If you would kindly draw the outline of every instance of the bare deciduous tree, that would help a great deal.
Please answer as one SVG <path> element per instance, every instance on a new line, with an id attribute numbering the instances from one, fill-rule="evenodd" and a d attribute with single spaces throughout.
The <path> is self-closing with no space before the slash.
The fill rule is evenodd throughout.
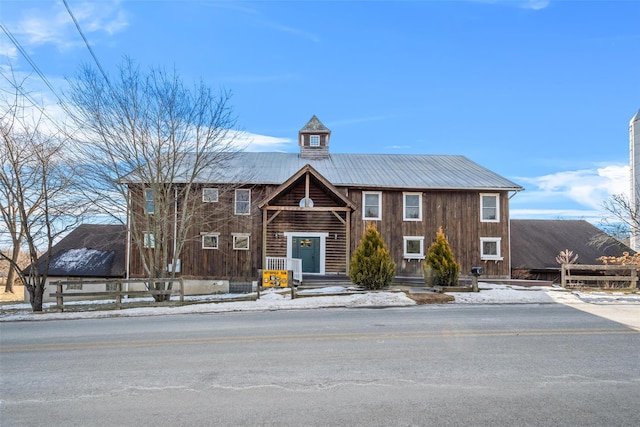
<path id="1" fill-rule="evenodd" d="M 0 208 L 5 229 L 10 236 L 12 245 L 11 255 L 1 255 L 11 266 L 12 273 L 19 276 L 29 293 L 33 311 L 42 311 L 42 302 L 51 256 L 51 249 L 56 239 L 66 232 L 80 220 L 83 206 L 73 197 L 71 170 L 64 156 L 65 138 L 58 133 L 42 130 L 48 123 L 40 107 L 33 104 L 24 89 L 24 81 L 18 81 L 13 74 L 9 75 L 3 74 L 3 78 L 12 85 L 11 93 L 3 91 L 3 113 L 0 119 L 0 132 L 3 143 L 0 149 L 0 159 L 3 165 L 0 174 Z M 18 256 L 23 245 L 29 253 L 29 267 L 23 273 L 18 263 Z"/>
<path id="2" fill-rule="evenodd" d="M 625 194 L 615 194 L 603 203 L 604 210 L 609 213 L 609 217 L 603 219 L 603 226 L 609 235 L 615 236 L 619 240 L 624 241 L 626 236 L 640 236 L 640 205 L 635 204 L 630 197 Z M 636 189 L 636 200 L 640 200 L 640 189 Z"/>
<path id="3" fill-rule="evenodd" d="M 578 253 L 574 255 L 573 251 L 566 249 L 562 251 L 556 256 L 556 263 L 557 261 L 560 265 L 567 264 L 575 264 L 579 258 Z"/>
<path id="4" fill-rule="evenodd" d="M 69 98 L 74 109 L 74 120 L 84 133 L 75 150 L 81 156 L 76 163 L 83 166 L 84 187 L 93 204 L 114 219 L 127 224 L 132 245 L 145 276 L 150 278 L 148 286 L 151 290 L 163 290 L 172 285 L 160 279 L 174 278 L 179 266 L 180 255 L 192 227 L 203 219 L 200 186 L 216 177 L 202 175 L 206 173 L 229 174 L 226 164 L 237 151 L 233 145 L 235 119 L 229 106 L 230 94 L 225 91 L 215 93 L 202 83 L 187 87 L 173 70 L 152 69 L 145 74 L 131 59 L 125 59 L 116 78 L 108 78 L 85 65 L 71 84 Z M 155 295 L 157 301 L 168 299 L 168 295 Z"/>

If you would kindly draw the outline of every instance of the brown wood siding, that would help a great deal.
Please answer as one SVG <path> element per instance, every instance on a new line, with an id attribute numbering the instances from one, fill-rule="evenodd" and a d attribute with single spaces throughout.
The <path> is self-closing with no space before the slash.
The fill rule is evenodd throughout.
<path id="1" fill-rule="evenodd" d="M 315 207 L 334 207 L 337 205 L 337 201 L 332 198 L 315 180 L 311 179 L 309 190 L 309 196 L 312 200 Z M 288 193 L 284 194 L 272 202 L 272 205 L 277 206 L 299 206 L 299 201 L 305 197 L 305 182 L 300 182 L 291 188 Z"/>
<path id="2" fill-rule="evenodd" d="M 508 214 L 508 192 L 496 193 L 500 195 L 500 223 L 480 222 L 480 192 L 470 191 L 422 191 L 422 221 L 403 221 L 403 191 L 382 191 L 382 219 L 378 221 L 365 221 L 362 217 L 362 190 L 350 189 L 349 196 L 358 206 L 352 217 L 352 237 L 351 252 L 356 250 L 362 238 L 367 223 L 373 223 L 381 234 L 397 266 L 396 276 L 422 276 L 422 261 L 404 258 L 403 236 L 424 236 L 424 254 L 426 258 L 428 248 L 435 239 L 438 227 L 442 226 L 457 262 L 461 263 L 461 275 L 468 275 L 472 266 L 483 266 L 487 277 L 509 277 Z M 504 259 L 500 261 L 480 261 L 480 237 L 501 237 L 501 254 Z"/>
<path id="3" fill-rule="evenodd" d="M 346 273 L 346 241 L 345 226 L 332 212 L 286 211 L 282 211 L 267 227 L 267 245 L 266 256 L 277 256 L 282 257 L 286 256 L 287 242 L 284 232 L 291 232 L 310 233 L 325 232 L 329 234 L 326 240 L 325 269 L 327 273 Z M 339 213 L 343 219 L 344 213 Z M 269 215 L 274 215 L 272 210 Z"/>
<path id="4" fill-rule="evenodd" d="M 256 280 L 258 269 L 262 268 L 263 256 L 286 256 L 286 243 L 285 232 L 327 232 L 325 266 L 327 273 L 345 273 L 349 261 L 346 256 L 346 235 L 345 224 L 329 211 L 282 211 L 274 218 L 275 211 L 268 211 L 268 220 L 273 218 L 266 228 L 266 249 L 263 253 L 263 214 L 257 204 L 278 187 L 272 185 L 251 187 L 251 215 L 234 215 L 234 191 L 221 192 L 218 203 L 202 203 L 202 209 L 194 219 L 196 224 L 192 228 L 181 255 L 181 274 L 186 277 Z M 397 266 L 396 276 L 422 276 L 422 260 L 404 260 L 403 236 L 424 236 L 424 255 L 434 240 L 438 227 L 442 226 L 457 260 L 461 265 L 461 275 L 468 275 L 472 266 L 483 266 L 487 277 L 509 277 L 509 205 L 508 192 L 500 192 L 500 223 L 480 222 L 480 191 L 422 191 L 422 219 L 418 221 L 403 221 L 403 190 L 382 190 L 382 192 L 382 221 L 372 221 L 380 232 Z M 362 218 L 362 189 L 340 188 L 341 192 L 356 204 L 356 210 L 351 213 L 350 253 L 356 250 L 362 238 L 366 223 Z M 481 237 L 500 237 L 502 261 L 480 261 L 480 241 Z M 313 178 L 309 191 L 315 207 L 329 207 L 342 206 Z M 305 194 L 304 183 L 298 182 L 271 203 L 275 206 L 297 206 Z M 250 251 L 232 250 L 232 233 L 250 233 Z M 201 233 L 219 233 L 219 249 L 202 249 Z M 130 273 L 133 277 L 143 276 L 142 265 L 136 249 L 131 248 Z M 145 197 L 140 190 L 132 189 L 132 197 Z M 347 212 L 338 212 L 345 223 Z"/>

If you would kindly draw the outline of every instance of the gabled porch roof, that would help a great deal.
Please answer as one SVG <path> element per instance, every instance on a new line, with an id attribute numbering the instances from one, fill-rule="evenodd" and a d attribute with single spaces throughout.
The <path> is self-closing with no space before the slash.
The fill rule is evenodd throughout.
<path id="1" fill-rule="evenodd" d="M 357 207 L 351 200 L 339 192 L 337 188 L 309 164 L 307 164 L 299 170 L 283 183 L 277 187 L 275 191 L 268 196 L 258 204 L 261 209 L 269 207 L 272 202 L 302 180 L 305 179 L 305 190 L 306 198 L 309 198 L 309 190 L 310 182 L 312 178 L 322 187 L 324 191 L 342 204 L 346 208 L 353 210 Z M 308 206 L 306 209 L 314 209 Z"/>

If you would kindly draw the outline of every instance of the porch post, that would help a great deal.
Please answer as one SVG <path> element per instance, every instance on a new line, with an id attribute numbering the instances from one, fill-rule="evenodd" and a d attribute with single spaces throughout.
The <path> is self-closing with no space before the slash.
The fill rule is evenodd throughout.
<path id="1" fill-rule="evenodd" d="M 267 224 L 268 212 L 265 206 L 262 209 L 262 269 L 266 268 L 266 258 L 267 246 L 266 248 L 267 242 Z"/>
<path id="2" fill-rule="evenodd" d="M 345 237 L 346 246 L 345 250 L 346 258 L 346 272 L 347 276 L 349 275 L 350 263 L 350 247 L 351 241 L 350 228 L 351 230 L 350 224 L 351 210 L 345 211 L 346 215 L 346 222 L 345 226 L 346 230 Z"/>

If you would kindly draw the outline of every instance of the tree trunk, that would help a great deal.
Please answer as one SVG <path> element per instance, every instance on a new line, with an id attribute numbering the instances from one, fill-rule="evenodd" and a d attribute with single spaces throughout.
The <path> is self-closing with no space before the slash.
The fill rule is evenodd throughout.
<path id="1" fill-rule="evenodd" d="M 158 291 L 171 290 L 171 281 L 167 286 L 167 282 L 163 281 L 154 281 L 150 289 L 153 290 Z M 154 294 L 153 297 L 156 302 L 165 302 L 170 300 L 170 294 Z"/>
<path id="2" fill-rule="evenodd" d="M 33 312 L 43 312 L 43 300 L 44 286 L 40 285 L 27 285 L 26 287 L 28 291 L 30 298 L 30 302 Z"/>
<path id="3" fill-rule="evenodd" d="M 9 269 L 8 274 L 6 278 L 5 289 L 5 293 L 13 293 L 13 284 L 15 275 L 14 270 L 10 265 Z"/>
<path id="4" fill-rule="evenodd" d="M 20 253 L 20 249 L 18 245 L 14 243 L 11 259 L 12 262 L 9 265 L 8 274 L 6 279 L 5 290 L 6 293 L 13 293 L 13 285 L 16 277 L 16 273 L 14 265 L 17 265 L 18 260 Z"/>

